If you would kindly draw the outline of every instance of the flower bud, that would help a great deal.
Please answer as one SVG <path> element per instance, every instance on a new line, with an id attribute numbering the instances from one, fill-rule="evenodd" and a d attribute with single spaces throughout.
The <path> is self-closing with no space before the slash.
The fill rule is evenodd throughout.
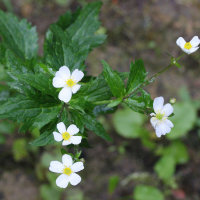
<path id="1" fill-rule="evenodd" d="M 86 159 L 82 158 L 79 160 L 84 163 L 86 161 L 84 160 Z"/>
<path id="2" fill-rule="evenodd" d="M 174 98 L 170 98 L 170 102 L 172 105 L 176 103 L 176 99 Z"/>

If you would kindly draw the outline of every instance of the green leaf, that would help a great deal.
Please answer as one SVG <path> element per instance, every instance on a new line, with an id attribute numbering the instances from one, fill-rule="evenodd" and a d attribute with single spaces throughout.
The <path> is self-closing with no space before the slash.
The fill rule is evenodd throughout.
<path id="1" fill-rule="evenodd" d="M 181 141 L 177 140 L 178 141 L 173 141 L 172 144 L 171 144 L 163 149 L 162 154 L 162 155 L 167 156 L 167 155 L 169 156 L 173 156 L 177 164 L 184 164 L 188 162 L 189 158 L 189 156 L 187 148 Z"/>
<path id="2" fill-rule="evenodd" d="M 88 45 L 87 40 L 90 44 L 92 40 L 95 44 L 95 38 L 98 39 L 94 36 L 93 36 L 96 30 L 98 30 L 100 23 L 98 19 L 99 12 L 103 2 L 97 1 L 86 5 L 82 10 L 77 17 L 75 21 L 67 30 L 72 38 L 73 41 L 77 41 L 79 45 L 85 43 L 85 45 Z"/>
<path id="3" fill-rule="evenodd" d="M 45 125 L 49 123 L 57 117 L 61 109 L 61 105 L 49 98 L 48 99 L 42 98 L 42 100 L 34 101 L 36 100 L 29 99 L 23 96 L 19 96 L 14 98 L 10 98 L 8 102 L 0 106 L 0 119 L 5 119 L 5 118 L 9 119 L 13 121 L 17 121 L 19 123 L 23 123 L 19 131 L 24 132 L 26 132 L 28 129 L 33 130 L 34 128 L 38 128 L 39 130 Z"/>
<path id="4" fill-rule="evenodd" d="M 18 139 L 14 141 L 12 148 L 13 156 L 15 161 L 19 161 L 27 157 L 28 156 L 27 145 L 27 141 L 24 139 Z"/>
<path id="5" fill-rule="evenodd" d="M 79 123 L 82 123 L 78 126 L 77 124 L 78 127 L 84 126 L 82 125 L 86 126 L 86 128 L 92 131 L 97 135 L 108 141 L 112 142 L 112 140 L 110 136 L 106 132 L 103 126 L 97 121 L 95 117 L 87 114 L 80 113 L 74 110 L 72 110 L 73 118 L 75 118 L 75 120 L 78 116 L 79 120 Z M 77 120 L 74 121 L 74 122 L 75 123 Z"/>
<path id="6" fill-rule="evenodd" d="M 164 200 L 164 196 L 161 192 L 161 191 L 156 188 L 152 186 L 139 185 L 138 187 L 137 185 L 134 191 L 134 200 Z"/>
<path id="7" fill-rule="evenodd" d="M 48 77 L 41 73 L 39 75 L 29 74 L 18 75 L 16 76 L 19 80 L 23 81 L 36 89 L 41 91 L 44 94 L 48 94 L 54 97 L 58 96 L 57 91 L 56 93 L 56 88 L 53 87 L 52 83 L 52 79 L 48 78 Z"/>
<path id="8" fill-rule="evenodd" d="M 195 107 L 192 102 L 184 102 L 180 103 L 178 102 L 173 106 L 175 115 L 170 118 L 170 120 L 174 125 L 174 127 L 172 128 L 170 133 L 166 134 L 166 137 L 171 140 L 179 138 L 187 134 L 189 130 L 190 130 L 193 128 L 197 118 L 197 115 Z"/>
<path id="9" fill-rule="evenodd" d="M 125 92 L 125 87 L 124 83 L 117 72 L 113 71 L 110 67 L 106 62 L 102 60 L 103 68 L 104 78 L 105 76 L 106 81 L 110 88 L 114 96 L 118 98 L 119 97 L 124 97 L 126 90 Z"/>
<path id="10" fill-rule="evenodd" d="M 116 111 L 113 117 L 113 124 L 117 132 L 117 133 L 126 138 L 136 138 L 141 136 L 145 130 L 142 128 L 145 120 L 145 116 L 138 113 L 136 113 L 132 111 L 128 108 L 126 107 L 125 109 Z"/>
<path id="11" fill-rule="evenodd" d="M 135 60 L 135 63 L 131 62 L 129 78 L 128 77 L 127 88 L 127 94 L 129 94 L 134 90 L 141 84 L 144 83 L 146 75 L 147 75 L 147 73 L 144 66 L 143 61 L 144 60 L 138 59 L 140 60 Z"/>
<path id="12" fill-rule="evenodd" d="M 58 191 L 54 189 L 50 186 L 46 184 L 44 184 L 40 186 L 40 196 L 41 196 L 43 200 L 59 200 L 61 196 L 61 192 Z"/>
<path id="13" fill-rule="evenodd" d="M 60 27 L 55 24 L 54 23 L 51 27 L 52 37 L 51 39 L 46 39 L 44 45 L 44 53 L 47 65 L 48 64 L 54 70 L 58 71 L 60 67 L 64 65 L 68 66 L 71 72 L 75 70 L 76 69 L 82 70 L 82 72 L 85 68 L 85 65 L 83 64 L 89 52 L 89 45 L 85 46 L 74 43 L 71 40 L 71 38 L 68 33 L 63 31 Z"/>
<path id="14" fill-rule="evenodd" d="M 154 169 L 158 175 L 162 180 L 166 181 L 174 175 L 176 163 L 174 157 L 171 155 L 168 155 L 161 157 L 161 159 L 155 164 Z"/>
<path id="15" fill-rule="evenodd" d="M 100 115 L 111 114 L 115 112 L 117 108 L 118 107 L 110 107 L 112 108 L 105 106 L 107 105 L 98 105 L 100 106 L 96 106 L 93 110 L 93 114 L 96 116 Z"/>
<path id="16" fill-rule="evenodd" d="M 110 195 L 112 195 L 116 188 L 118 184 L 120 179 L 119 180 L 119 176 L 111 176 L 109 179 L 108 191 Z"/>
<path id="17" fill-rule="evenodd" d="M 6 49 L 10 49 L 16 55 L 20 58 L 23 59 L 30 59 L 37 56 L 38 47 L 37 43 L 38 39 L 35 27 L 31 27 L 31 24 L 29 23 L 24 19 L 20 21 L 17 18 L 17 17 L 10 13 L 4 13 L 4 12 L 0 10 L 0 35 L 2 38 Z"/>
<path id="18" fill-rule="evenodd" d="M 136 112 L 143 114 L 146 110 L 146 106 L 143 98 L 142 97 L 138 97 L 134 96 L 135 97 L 125 99 L 124 102 L 129 108 Z"/>
<path id="19" fill-rule="evenodd" d="M 112 100 L 114 101 L 110 103 L 106 106 L 109 108 L 110 107 L 114 107 L 121 103 L 123 99 L 123 97 L 122 97 L 120 98 L 119 98 L 115 100 Z"/>

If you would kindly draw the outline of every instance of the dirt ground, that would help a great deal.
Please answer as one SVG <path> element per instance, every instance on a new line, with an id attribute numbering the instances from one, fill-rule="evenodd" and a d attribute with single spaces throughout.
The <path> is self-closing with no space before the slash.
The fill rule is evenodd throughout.
<path id="1" fill-rule="evenodd" d="M 142 58 L 149 73 L 149 77 L 162 69 L 169 64 L 170 60 L 165 51 L 176 57 L 180 56 L 182 52 L 176 44 L 177 37 L 183 36 L 188 42 L 194 36 L 200 34 L 200 2 L 197 0 L 136 0 L 104 0 L 101 11 L 100 18 L 103 27 L 105 27 L 108 37 L 106 43 L 92 52 L 86 61 L 88 73 L 94 75 L 98 75 L 102 70 L 100 59 L 106 60 L 112 68 L 123 72 L 129 70 L 130 62 L 136 59 Z M 92 200 L 114 200 L 127 195 L 132 195 L 134 186 L 137 184 L 133 181 L 123 187 L 119 185 L 113 196 L 109 197 L 107 192 L 109 176 L 118 174 L 122 180 L 133 172 L 148 172 L 154 175 L 153 167 L 157 158 L 147 149 L 142 146 L 140 140 L 126 140 L 118 135 L 111 126 L 111 136 L 114 140 L 114 145 L 118 146 L 125 141 L 131 143 L 126 149 L 126 153 L 121 155 L 116 151 L 110 152 L 109 148 L 112 144 L 106 142 L 92 134 L 90 136 L 90 142 L 96 148 L 83 150 L 83 156 L 86 160 L 84 172 L 81 174 L 83 181 L 77 187 L 81 189 L 88 198 Z M 0 158 L 0 200 L 19 200 L 24 199 L 35 200 L 39 200 L 39 189 L 40 183 L 34 176 L 34 164 L 38 160 L 34 156 L 32 161 L 16 163 L 9 152 L 15 136 L 10 136 L 5 145 L 0 145 L 0 153 L 4 156 Z M 182 69 L 174 67 L 158 77 L 156 79 L 154 83 L 147 87 L 147 91 L 151 93 L 153 98 L 164 95 L 167 100 L 172 97 L 179 99 L 177 92 L 180 87 L 185 86 L 187 87 L 193 99 L 200 100 L 200 50 L 189 56 L 185 56 L 180 62 Z M 39 34 L 39 54 L 42 54 L 42 47 L 46 31 L 51 23 L 55 22 L 61 14 L 70 9 L 74 11 L 78 6 L 90 1 L 76 1 L 68 0 L 63 6 L 54 0 L 12 0 L 13 12 L 21 18 L 26 18 L 36 27 Z M 200 143 L 199 139 L 196 135 L 196 130 L 193 130 L 188 138 L 184 141 L 189 149 L 190 159 L 189 163 L 177 167 L 177 174 L 180 174 L 181 178 L 179 183 L 180 191 L 184 193 L 184 198 L 177 198 L 181 196 L 176 194 L 169 197 L 168 200 L 176 200 L 180 199 L 189 200 L 200 200 Z M 0 9 L 7 10 L 4 4 L 0 1 Z M 107 116 L 107 120 L 111 121 L 111 116 Z M 19 135 L 17 137 L 24 137 Z"/>

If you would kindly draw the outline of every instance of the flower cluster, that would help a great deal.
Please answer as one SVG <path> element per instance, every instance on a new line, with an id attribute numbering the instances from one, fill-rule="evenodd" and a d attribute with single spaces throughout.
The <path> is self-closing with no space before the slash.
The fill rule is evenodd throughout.
<path id="1" fill-rule="evenodd" d="M 78 172 L 84 169 L 83 162 L 73 162 L 73 158 L 69 155 L 65 153 L 62 157 L 62 163 L 58 161 L 51 161 L 50 165 L 49 170 L 56 173 L 61 173 L 61 174 L 56 180 L 56 184 L 58 187 L 65 188 L 67 187 L 69 183 L 74 186 L 81 182 L 81 177 L 75 172 Z M 52 83 L 55 88 L 62 88 L 60 92 L 59 93 L 58 98 L 66 103 L 67 103 L 71 100 L 72 94 L 74 94 L 80 89 L 81 85 L 77 84 L 83 77 L 84 73 L 76 68 L 71 75 L 69 68 L 66 66 L 62 66 L 56 73 Z M 61 122 L 57 124 L 57 126 L 58 132 L 53 132 L 54 139 L 58 142 L 62 141 L 62 145 L 64 146 L 72 144 L 77 145 L 81 143 L 82 137 L 77 135 L 79 131 L 79 129 L 76 125 L 72 124 L 66 129 L 65 123 Z"/>

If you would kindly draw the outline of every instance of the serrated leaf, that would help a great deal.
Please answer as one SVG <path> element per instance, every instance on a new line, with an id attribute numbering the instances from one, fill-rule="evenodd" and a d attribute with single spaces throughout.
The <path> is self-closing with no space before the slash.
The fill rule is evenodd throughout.
<path id="1" fill-rule="evenodd" d="M 87 39 L 90 38 L 100 26 L 100 23 L 98 19 L 98 15 L 100 10 L 101 5 L 102 7 L 102 2 L 98 1 L 91 3 L 86 5 L 79 14 L 76 20 L 75 21 L 67 30 L 72 38 L 73 41 L 77 41 L 79 44 L 82 43 L 86 43 L 86 41 L 90 41 Z"/>
<path id="2" fill-rule="evenodd" d="M 134 191 L 134 200 L 164 200 L 164 196 L 161 192 L 161 191 L 156 188 L 152 186 L 139 185 L 138 187 L 137 185 Z"/>
<path id="3" fill-rule="evenodd" d="M 166 181 L 173 176 L 174 172 L 175 172 L 175 168 L 176 164 L 174 157 L 170 155 L 166 155 L 166 156 L 161 157 L 161 159 L 155 164 L 154 169 L 158 175 L 162 180 Z"/>
<path id="4" fill-rule="evenodd" d="M 123 99 L 123 97 L 122 97 L 120 98 L 119 98 L 115 100 L 112 101 L 114 102 L 109 103 L 107 106 L 108 108 L 117 106 L 117 105 L 121 103 Z"/>
<path id="5" fill-rule="evenodd" d="M 2 38 L 6 49 L 10 49 L 16 55 L 22 59 L 30 59 L 37 56 L 38 47 L 37 43 L 38 39 L 35 27 L 31 27 L 31 24 L 26 21 L 25 19 L 21 20 L 21 21 L 17 19 L 17 17 L 10 13 L 4 13 L 4 12 L 0 10 L 0 35 Z"/>
<path id="6" fill-rule="evenodd" d="M 82 70 L 83 71 L 85 67 L 84 64 L 83 64 L 89 52 L 89 45 L 85 46 L 81 45 L 77 45 L 77 43 L 72 43 L 71 38 L 68 33 L 63 31 L 60 27 L 55 24 L 54 23 L 51 27 L 52 36 L 51 40 L 46 39 L 44 45 L 44 53 L 46 61 L 46 63 L 50 66 L 55 70 L 58 71 L 60 67 L 65 65 L 65 66 L 69 67 L 69 68 L 71 72 L 75 70 L 76 69 Z"/>
<path id="7" fill-rule="evenodd" d="M 41 73 L 41 74 L 38 75 L 30 74 L 16 75 L 17 79 L 23 81 L 36 89 L 40 91 L 44 94 L 48 94 L 55 97 L 56 96 L 57 96 L 56 88 L 53 87 L 52 83 L 52 79 L 48 78 L 48 77 Z"/>
<path id="8" fill-rule="evenodd" d="M 135 60 L 135 63 L 131 62 L 129 78 L 128 77 L 127 88 L 127 94 L 129 94 L 134 90 L 141 84 L 144 83 L 144 80 L 147 74 L 147 73 L 144 66 L 143 61 L 144 60 L 138 59 L 140 60 Z"/>
<path id="9" fill-rule="evenodd" d="M 124 83 L 117 72 L 114 72 L 106 62 L 102 60 L 103 68 L 104 78 L 105 76 L 106 81 L 110 88 L 112 92 L 115 97 L 124 97 L 125 93 L 125 87 Z"/>
<path id="10" fill-rule="evenodd" d="M 111 138 L 105 130 L 101 123 L 98 122 L 94 116 L 90 115 L 85 113 L 85 114 L 80 113 L 74 110 L 72 110 L 73 118 L 75 118 L 76 120 L 74 121 L 77 121 L 76 117 L 77 118 L 78 118 L 80 123 L 82 123 L 77 127 L 82 127 L 83 125 L 88 129 L 92 131 L 97 135 L 108 141 L 112 142 L 112 139 Z"/>
<path id="11" fill-rule="evenodd" d="M 134 111 L 139 113 L 144 114 L 144 113 L 146 110 L 146 106 L 143 98 L 142 97 L 138 97 L 134 96 L 135 97 L 128 98 L 123 101 L 128 107 Z"/>
<path id="12" fill-rule="evenodd" d="M 93 114 L 96 116 L 100 115 L 111 114 L 115 112 L 117 108 L 118 107 L 113 107 L 109 108 L 105 106 L 107 105 L 98 105 L 100 106 L 96 106 L 93 110 Z"/>
<path id="13" fill-rule="evenodd" d="M 43 102 L 39 102 L 32 99 L 29 99 L 23 96 L 19 96 L 15 98 L 10 98 L 8 102 L 0 106 L 0 119 L 5 119 L 5 118 L 9 119 L 13 121 L 17 121 L 19 123 L 23 123 L 20 129 L 20 131 L 24 132 L 28 130 L 29 129 L 33 130 L 35 128 L 41 129 L 42 127 L 50 122 L 57 117 L 61 109 L 61 105 L 56 102 L 51 100 L 52 99 L 43 99 Z"/>

